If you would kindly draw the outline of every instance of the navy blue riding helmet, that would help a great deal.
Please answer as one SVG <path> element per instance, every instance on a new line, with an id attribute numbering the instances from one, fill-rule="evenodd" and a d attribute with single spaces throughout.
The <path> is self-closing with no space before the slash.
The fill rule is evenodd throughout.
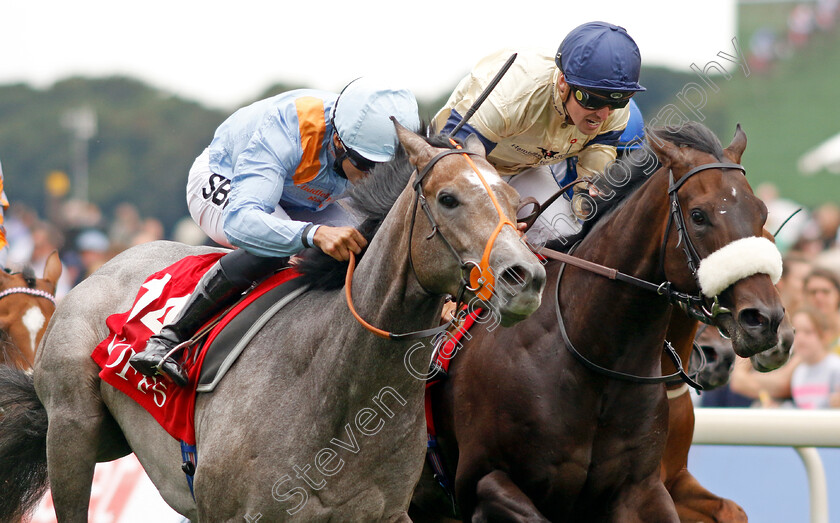
<path id="1" fill-rule="evenodd" d="M 581 25 L 572 30 L 560 45 L 554 61 L 564 74 L 567 83 L 575 86 L 593 90 L 612 99 L 622 99 L 635 92 L 647 90 L 639 82 L 641 59 L 639 50 L 635 42 L 622 27 L 604 22 L 590 22 Z"/>

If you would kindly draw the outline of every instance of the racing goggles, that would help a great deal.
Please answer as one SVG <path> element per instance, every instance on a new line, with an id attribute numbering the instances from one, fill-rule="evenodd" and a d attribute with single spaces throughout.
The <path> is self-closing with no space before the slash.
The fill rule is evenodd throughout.
<path id="1" fill-rule="evenodd" d="M 362 155 L 346 146 L 339 136 L 338 138 L 344 151 L 339 160 L 339 163 L 345 156 L 355 168 L 365 173 L 370 173 L 377 163 L 370 160 L 362 156 Z"/>
<path id="2" fill-rule="evenodd" d="M 634 93 L 621 93 L 615 92 L 609 93 L 605 92 L 604 95 L 600 95 L 586 91 L 577 86 L 569 85 L 572 95 L 580 106 L 588 110 L 597 110 L 607 106 L 611 110 L 613 110 L 626 107 Z"/>

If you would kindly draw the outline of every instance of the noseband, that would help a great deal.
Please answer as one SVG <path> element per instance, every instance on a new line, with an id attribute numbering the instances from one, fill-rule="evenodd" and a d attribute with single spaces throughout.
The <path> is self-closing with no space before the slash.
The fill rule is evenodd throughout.
<path id="1" fill-rule="evenodd" d="M 472 292 L 480 299 L 486 302 L 491 298 L 495 283 L 495 278 L 489 265 L 489 257 L 496 240 L 503 227 L 508 224 L 516 231 L 516 225 L 508 219 L 489 185 L 470 156 L 480 156 L 477 153 L 465 150 L 454 140 L 450 138 L 453 149 L 444 150 L 433 157 L 418 173 L 413 184 L 415 195 L 409 232 L 408 247 L 409 263 L 416 280 L 427 294 L 434 295 L 422 285 L 414 267 L 411 247 L 418 206 L 422 209 L 432 228 L 432 232 L 425 239 L 429 240 L 438 235 L 459 264 L 461 272 L 461 280 L 455 303 L 460 304 L 466 290 Z M 439 160 L 453 154 L 461 154 L 476 174 L 487 192 L 499 216 L 499 221 L 487 242 L 480 262 L 463 259 L 440 229 L 432 213 L 422 189 L 422 182 Z M 349 309 L 358 322 L 368 330 L 378 336 L 393 339 L 416 339 L 434 335 L 447 329 L 455 320 L 454 318 L 445 324 L 431 329 L 401 334 L 392 333 L 370 325 L 355 310 L 351 297 L 352 276 L 355 265 L 355 255 L 351 252 L 349 266 L 345 283 L 346 296 Z"/>

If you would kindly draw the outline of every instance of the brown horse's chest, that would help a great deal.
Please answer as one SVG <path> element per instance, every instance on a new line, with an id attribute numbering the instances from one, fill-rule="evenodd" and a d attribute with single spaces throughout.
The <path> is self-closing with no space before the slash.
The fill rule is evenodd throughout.
<path id="1" fill-rule="evenodd" d="M 468 348 L 487 347 L 487 339 L 473 339 L 461 358 L 453 361 L 454 421 L 460 453 L 475 456 L 482 456 L 469 466 L 505 468 L 536 506 L 562 519 L 572 507 L 580 507 L 653 473 L 658 465 L 667 432 L 667 412 L 661 385 L 630 385 L 597 377 L 583 367 L 559 344 L 546 342 L 559 337 L 550 318 L 543 322 L 535 323 L 520 332 L 500 332 L 492 345 L 506 348 L 493 354 Z M 470 387 L 458 387 L 458 380 L 466 382 L 466 376 L 454 376 L 461 372 L 470 374 Z"/>

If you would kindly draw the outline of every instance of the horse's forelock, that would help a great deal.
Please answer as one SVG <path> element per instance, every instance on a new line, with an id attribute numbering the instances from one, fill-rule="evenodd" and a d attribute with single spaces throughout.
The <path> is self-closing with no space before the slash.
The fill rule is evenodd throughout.
<path id="1" fill-rule="evenodd" d="M 26 284 L 30 288 L 35 288 L 37 278 L 34 271 L 32 267 L 27 265 L 22 272 L 22 276 Z"/>

